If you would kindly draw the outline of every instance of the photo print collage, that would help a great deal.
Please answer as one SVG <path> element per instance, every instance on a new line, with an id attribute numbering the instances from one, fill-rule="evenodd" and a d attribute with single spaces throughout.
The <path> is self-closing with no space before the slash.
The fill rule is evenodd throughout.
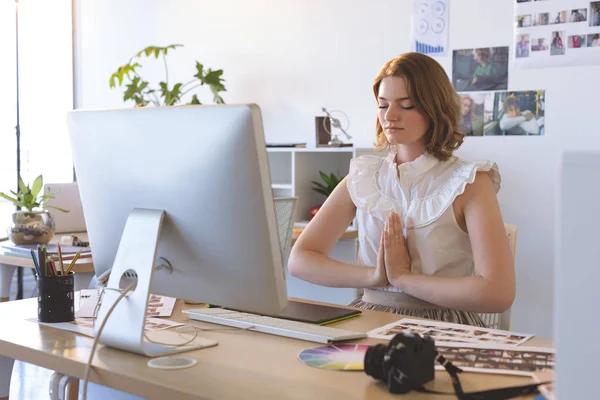
<path id="1" fill-rule="evenodd" d="M 484 48 L 454 50 L 452 78 L 453 84 L 460 96 L 461 113 L 459 123 L 459 129 L 467 136 L 513 136 L 544 135 L 545 103 L 545 90 L 508 91 L 509 47 Z"/>
<path id="2" fill-rule="evenodd" d="M 600 63 L 600 1 L 580 0 L 516 0 L 515 17 L 515 63 L 518 68 L 533 68 L 564 65 L 587 65 Z"/>

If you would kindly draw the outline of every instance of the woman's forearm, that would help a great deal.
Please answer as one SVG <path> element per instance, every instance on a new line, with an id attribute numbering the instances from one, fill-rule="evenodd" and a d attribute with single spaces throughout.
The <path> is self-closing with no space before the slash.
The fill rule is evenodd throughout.
<path id="1" fill-rule="evenodd" d="M 318 252 L 307 250 L 292 252 L 288 264 L 288 269 L 290 274 L 301 279 L 321 286 L 359 288 L 372 287 L 372 277 L 374 268 L 368 268 L 363 266 L 341 262 L 333 259 Z"/>
<path id="2" fill-rule="evenodd" d="M 500 285 L 481 276 L 454 277 L 444 277 L 432 275 L 410 273 L 401 276 L 391 282 L 393 286 L 397 287 L 412 296 L 445 308 L 484 313 L 503 312 L 511 306 L 514 298 L 514 289 L 506 285 Z"/>

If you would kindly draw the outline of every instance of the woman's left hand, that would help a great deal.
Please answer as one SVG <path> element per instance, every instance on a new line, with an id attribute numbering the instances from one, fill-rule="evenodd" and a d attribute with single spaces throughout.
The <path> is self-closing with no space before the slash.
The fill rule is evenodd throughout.
<path id="1" fill-rule="evenodd" d="M 410 274 L 411 270 L 410 268 L 411 262 L 403 233 L 400 217 L 397 213 L 392 212 L 388 218 L 384 230 L 384 257 L 386 272 L 388 280 L 393 286 L 397 286 L 398 279 L 405 275 Z"/>

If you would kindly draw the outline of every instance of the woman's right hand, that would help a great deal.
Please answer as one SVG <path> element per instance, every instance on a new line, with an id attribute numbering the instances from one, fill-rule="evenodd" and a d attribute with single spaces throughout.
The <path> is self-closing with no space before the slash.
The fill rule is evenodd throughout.
<path id="1" fill-rule="evenodd" d="M 369 276 L 369 287 L 382 287 L 389 286 L 389 282 L 387 276 L 385 265 L 384 242 L 384 231 L 382 230 L 380 241 L 380 245 L 378 251 L 377 260 L 377 264 L 375 268 L 371 268 Z"/>

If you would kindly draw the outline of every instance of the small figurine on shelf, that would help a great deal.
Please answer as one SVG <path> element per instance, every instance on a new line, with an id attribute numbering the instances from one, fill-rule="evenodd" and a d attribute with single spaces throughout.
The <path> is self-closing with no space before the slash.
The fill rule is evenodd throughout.
<path id="1" fill-rule="evenodd" d="M 313 185 L 312 190 L 323 195 L 327 198 L 332 192 L 342 179 L 342 177 L 339 177 L 332 173 L 329 176 L 321 171 L 319 171 L 320 176 L 325 184 L 316 181 L 312 181 Z M 321 204 L 310 209 L 309 212 L 308 219 L 311 220 L 316 214 L 321 206 Z"/>
<path id="2" fill-rule="evenodd" d="M 351 147 L 352 143 L 345 143 L 339 139 L 339 133 L 335 133 L 333 129 L 337 129 L 343 133 L 348 140 L 353 138 L 348 134 L 349 120 L 347 116 L 344 112 L 337 110 L 329 111 L 324 107 L 322 107 L 322 111 L 327 115 L 324 117 L 317 117 L 317 121 L 321 122 L 322 126 L 317 126 L 317 147 Z"/>

